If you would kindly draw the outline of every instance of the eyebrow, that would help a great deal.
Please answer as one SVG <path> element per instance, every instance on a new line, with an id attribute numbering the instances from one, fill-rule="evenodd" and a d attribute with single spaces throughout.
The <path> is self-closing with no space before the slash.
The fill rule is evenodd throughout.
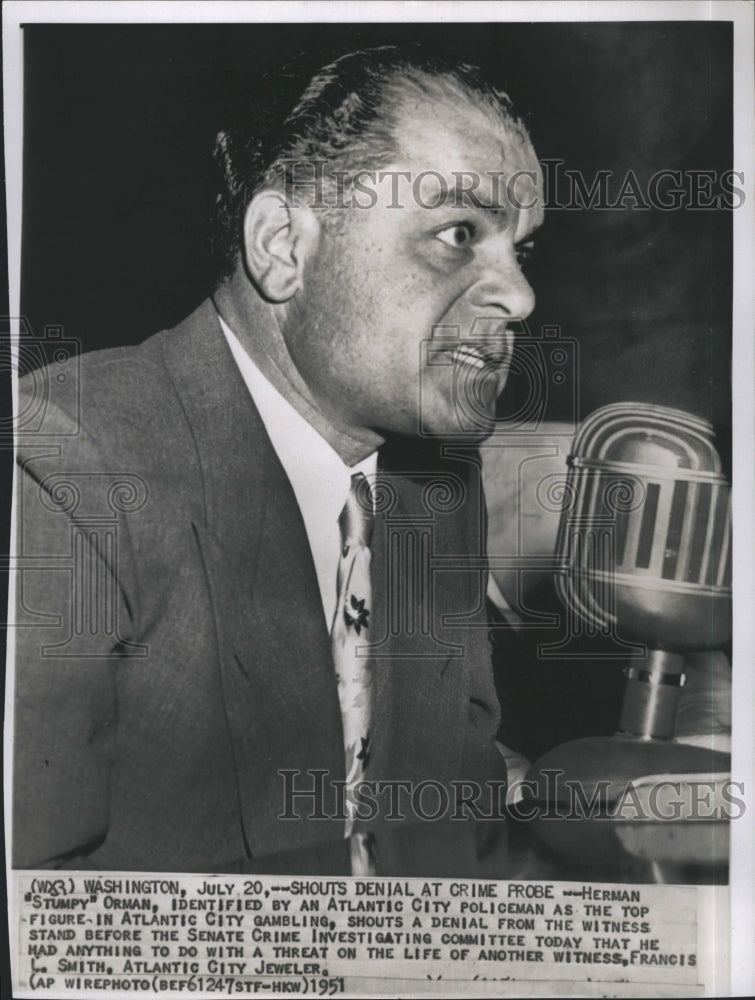
<path id="1" fill-rule="evenodd" d="M 474 192 L 471 198 L 465 199 L 463 203 L 457 206 L 458 208 L 481 213 L 488 218 L 494 219 L 496 225 L 500 228 L 504 228 L 510 221 L 510 216 L 507 206 L 503 205 L 493 205 L 482 203 L 474 203 L 477 201 L 482 202 Z"/>
<path id="2" fill-rule="evenodd" d="M 485 213 L 489 216 L 493 216 L 498 227 L 503 229 L 509 221 L 509 215 L 508 206 L 502 205 L 475 205 L 472 203 L 468 206 L 474 210 Z M 534 208 L 527 211 L 528 216 L 531 216 L 531 223 L 522 237 L 516 241 L 518 244 L 532 239 L 537 230 L 541 227 L 544 221 L 544 214 L 539 205 Z"/>

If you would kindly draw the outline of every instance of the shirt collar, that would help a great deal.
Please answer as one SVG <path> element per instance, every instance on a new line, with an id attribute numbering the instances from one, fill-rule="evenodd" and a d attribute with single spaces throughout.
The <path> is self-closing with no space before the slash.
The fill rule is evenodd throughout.
<path id="1" fill-rule="evenodd" d="M 221 317 L 220 324 L 238 367 L 254 401 L 274 449 L 292 486 L 306 529 L 321 592 L 326 619 L 330 625 L 335 601 L 335 580 L 340 547 L 340 534 L 338 519 L 350 490 L 352 475 L 360 471 L 373 482 L 377 467 L 377 450 L 350 468 L 327 441 L 269 381 L 250 357 Z"/>

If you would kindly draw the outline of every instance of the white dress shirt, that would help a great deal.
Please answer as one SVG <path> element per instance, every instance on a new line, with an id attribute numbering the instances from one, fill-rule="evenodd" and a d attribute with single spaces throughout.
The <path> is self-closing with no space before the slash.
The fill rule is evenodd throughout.
<path id="1" fill-rule="evenodd" d="M 334 449 L 281 394 L 269 381 L 245 351 L 238 339 L 221 318 L 220 323 L 237 365 L 247 386 L 276 453 L 292 486 L 304 522 L 317 576 L 327 628 L 331 629 L 337 601 L 337 574 L 341 544 L 338 520 L 350 489 L 352 475 L 361 471 L 369 480 L 377 471 L 377 451 L 352 467 L 347 466 Z"/>

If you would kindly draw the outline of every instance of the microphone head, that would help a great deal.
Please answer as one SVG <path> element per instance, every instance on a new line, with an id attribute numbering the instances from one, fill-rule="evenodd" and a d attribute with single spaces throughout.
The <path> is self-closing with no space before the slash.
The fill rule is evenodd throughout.
<path id="1" fill-rule="evenodd" d="M 643 403 L 621 403 L 600 408 L 583 421 L 574 440 L 557 545 L 557 588 L 564 605 L 590 628 L 648 644 L 652 648 L 680 652 L 719 648 L 731 635 L 731 533 L 730 488 L 722 471 L 711 424 L 684 411 Z"/>

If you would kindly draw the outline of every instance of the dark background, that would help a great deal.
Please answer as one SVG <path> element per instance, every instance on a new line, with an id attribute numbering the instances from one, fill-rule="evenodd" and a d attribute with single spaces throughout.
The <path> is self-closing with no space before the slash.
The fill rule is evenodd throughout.
<path id="1" fill-rule="evenodd" d="M 338 25 L 32 26 L 25 28 L 25 153 L 22 310 L 38 335 L 46 324 L 60 325 L 87 350 L 136 342 L 187 315 L 210 291 L 209 223 L 214 187 L 210 150 L 230 95 L 247 91 L 263 101 L 283 85 L 261 80 L 301 52 L 312 70 L 350 48 L 411 39 L 482 66 L 508 92 L 528 122 L 539 157 L 562 159 L 564 169 L 581 170 L 589 184 L 599 169 L 616 172 L 609 186 L 614 195 L 630 168 L 643 184 L 657 170 L 728 170 L 732 164 L 732 30 L 727 23 L 655 23 L 516 24 L 512 25 Z M 578 416 L 609 402 L 634 399 L 678 407 L 714 421 L 726 465 L 730 447 L 731 213 L 726 211 L 563 210 L 549 209 L 528 274 L 539 299 L 529 329 L 555 324 L 579 345 Z M 511 745 L 531 756 L 569 736 L 613 730 L 621 680 L 616 664 L 608 671 L 596 662 L 568 670 L 533 662 L 530 650 L 498 649 L 497 663 L 518 665 L 498 677 Z M 515 381 L 501 405 L 514 412 L 520 387 Z M 557 400 L 547 410 L 552 419 L 569 415 Z"/>

